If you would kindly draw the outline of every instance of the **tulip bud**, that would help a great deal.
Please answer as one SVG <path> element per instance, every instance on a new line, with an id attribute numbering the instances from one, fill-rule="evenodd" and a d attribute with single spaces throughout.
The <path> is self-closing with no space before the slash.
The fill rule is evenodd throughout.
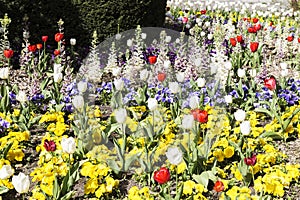
<path id="1" fill-rule="evenodd" d="M 70 44 L 73 46 L 77 45 L 76 44 L 76 39 L 75 38 L 71 38 L 70 40 Z"/>
<path id="2" fill-rule="evenodd" d="M 174 165 L 179 165 L 183 160 L 183 155 L 181 150 L 177 147 L 169 147 L 166 153 L 166 156 L 170 163 Z"/>
<path id="3" fill-rule="evenodd" d="M 0 79 L 8 79 L 9 75 L 9 67 L 3 67 L 5 68 L 0 68 Z"/>
<path id="4" fill-rule="evenodd" d="M 121 38 L 121 34 L 117 33 L 119 34 L 116 34 L 115 38 L 117 39 L 115 40 L 120 40 Z"/>
<path id="5" fill-rule="evenodd" d="M 68 154 L 73 154 L 75 152 L 76 148 L 76 143 L 74 138 L 72 137 L 68 137 L 70 138 L 62 138 L 61 143 L 62 148 L 63 152 L 67 153 Z"/>
<path id="6" fill-rule="evenodd" d="M 150 72 L 146 69 L 144 69 L 140 71 L 140 78 L 142 81 L 146 81 L 148 78 L 150 74 Z"/>
<path id="7" fill-rule="evenodd" d="M 183 72 L 178 72 L 176 75 L 176 80 L 179 82 L 183 82 L 185 78 L 185 73 Z"/>
<path id="8" fill-rule="evenodd" d="M 182 128 L 187 129 L 191 129 L 193 128 L 194 120 L 194 116 L 192 115 L 184 115 L 182 121 Z"/>
<path id="9" fill-rule="evenodd" d="M 240 130 L 243 135 L 249 135 L 249 134 L 251 131 L 250 121 L 243 121 L 240 125 Z"/>
<path id="10" fill-rule="evenodd" d="M 199 97 L 194 95 L 194 96 L 191 97 L 189 101 L 189 105 L 191 109 L 194 109 L 199 107 L 199 101 L 200 101 Z"/>
<path id="11" fill-rule="evenodd" d="M 204 87 L 206 83 L 206 80 L 203 78 L 198 78 L 196 81 L 198 87 Z"/>
<path id="12" fill-rule="evenodd" d="M 158 106 L 158 103 L 156 99 L 154 98 L 149 98 L 148 101 L 148 107 L 150 111 L 154 111 Z"/>
<path id="13" fill-rule="evenodd" d="M 76 108 L 74 109 L 81 110 L 84 106 L 84 98 L 80 95 L 76 95 L 78 96 L 74 96 L 72 100 L 73 106 Z"/>
<path id="14" fill-rule="evenodd" d="M 80 93 L 84 93 L 87 89 L 87 82 L 85 81 L 80 81 L 79 83 L 78 81 L 77 88 Z"/>
<path id="15" fill-rule="evenodd" d="M 246 76 L 246 74 L 245 69 L 241 69 L 239 68 L 237 72 L 238 76 L 238 77 L 242 78 Z"/>
<path id="16" fill-rule="evenodd" d="M 29 191 L 30 183 L 29 176 L 24 174 L 25 173 L 20 172 L 18 176 L 13 176 L 12 179 L 12 183 L 15 189 L 18 193 L 27 193 Z"/>
<path id="17" fill-rule="evenodd" d="M 179 92 L 180 92 L 181 89 L 178 83 L 179 82 L 169 82 L 169 88 L 173 94 L 175 94 Z"/>
<path id="18" fill-rule="evenodd" d="M 57 74 L 53 74 L 54 82 L 56 83 L 60 83 L 61 82 L 63 78 L 63 74 L 61 73 L 55 73 Z"/>
<path id="19" fill-rule="evenodd" d="M 226 95 L 224 98 L 226 103 L 229 104 L 230 104 L 234 101 L 233 100 L 231 95 Z"/>
<path id="20" fill-rule="evenodd" d="M 235 120 L 238 121 L 243 121 L 244 120 L 246 116 L 246 112 L 244 110 L 240 109 L 238 109 L 234 114 Z"/>
<path id="21" fill-rule="evenodd" d="M 4 180 L 10 177 L 14 174 L 14 169 L 9 165 L 3 165 L 1 169 L 0 170 L 0 179 L 3 180 Z"/>
<path id="22" fill-rule="evenodd" d="M 126 109 L 122 108 L 121 108 L 115 111 L 115 118 L 117 122 L 121 124 L 126 122 L 127 117 L 127 113 Z"/>
<path id="23" fill-rule="evenodd" d="M 114 80 L 114 85 L 117 91 L 121 91 L 124 87 L 124 80 L 123 82 L 122 78 Z"/>
<path id="24" fill-rule="evenodd" d="M 25 92 L 23 91 L 19 91 L 19 92 L 16 96 L 16 100 L 20 102 L 21 103 L 25 103 L 27 101 L 27 97 Z"/>

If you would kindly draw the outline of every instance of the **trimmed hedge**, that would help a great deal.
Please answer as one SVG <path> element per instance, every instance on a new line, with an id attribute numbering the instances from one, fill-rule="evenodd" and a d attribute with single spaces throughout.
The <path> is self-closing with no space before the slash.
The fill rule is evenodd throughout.
<path id="1" fill-rule="evenodd" d="M 13 1 L 9 0 L 0 0 L 0 16 L 3 17 L 6 12 L 12 20 L 9 29 L 10 33 L 9 37 L 14 46 L 20 46 L 22 42 L 22 37 L 23 27 L 22 20 L 25 14 L 29 16 L 30 43 L 40 43 L 42 35 L 49 35 L 49 44 L 55 44 L 54 39 L 54 35 L 58 30 L 57 22 L 61 17 L 64 22 L 66 43 L 71 38 L 76 38 L 79 46 L 85 45 L 86 46 L 90 44 L 93 31 L 97 30 L 100 42 L 109 36 L 117 33 L 118 22 L 120 25 L 120 32 L 135 28 L 138 24 L 144 27 L 162 27 L 165 19 L 165 14 L 166 0 L 106 0 L 18 0 Z"/>

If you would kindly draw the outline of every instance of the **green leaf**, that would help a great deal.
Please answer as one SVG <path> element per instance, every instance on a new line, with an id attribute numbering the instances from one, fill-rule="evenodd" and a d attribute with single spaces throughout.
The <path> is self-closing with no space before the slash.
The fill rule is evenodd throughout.
<path id="1" fill-rule="evenodd" d="M 274 116 L 275 115 L 268 110 L 264 108 L 257 108 L 253 111 L 257 112 L 264 113 L 268 115 L 273 118 Z"/>
<path id="2" fill-rule="evenodd" d="M 4 149 L 3 154 L 3 158 L 6 159 L 6 157 L 13 144 L 12 142 L 8 144 L 7 144 L 5 148 Z"/>
<path id="3" fill-rule="evenodd" d="M 283 138 L 283 136 L 279 133 L 274 132 L 270 131 L 269 132 L 265 132 L 258 137 L 259 138 L 270 138 L 278 140 L 282 140 Z"/>
<path id="4" fill-rule="evenodd" d="M 137 153 L 139 154 L 135 154 L 131 156 L 130 157 L 125 159 L 125 163 L 124 170 L 127 171 L 128 171 L 128 170 L 131 165 L 133 161 L 137 160 L 137 159 L 140 155 L 142 153 Z"/>
<path id="5" fill-rule="evenodd" d="M 61 198 L 59 199 L 62 200 L 68 200 L 72 198 L 75 193 L 75 191 L 71 191 L 66 194 Z"/>
<path id="6" fill-rule="evenodd" d="M 9 190 L 10 189 L 4 186 L 0 186 L 0 194 L 3 194 L 8 192 Z"/>
<path id="7" fill-rule="evenodd" d="M 120 168 L 116 162 L 117 161 L 112 160 L 108 160 L 107 163 L 112 170 L 117 174 L 119 174 L 120 170 Z"/>
<path id="8" fill-rule="evenodd" d="M 57 177 L 55 175 L 55 179 L 53 187 L 53 198 L 55 199 L 59 199 L 60 195 L 60 187 L 58 183 Z"/>
<path id="9" fill-rule="evenodd" d="M 211 180 L 213 181 L 217 179 L 216 178 L 215 174 L 211 171 L 205 171 L 203 172 L 199 175 L 195 175 L 195 174 L 192 176 L 195 181 L 200 184 L 202 184 L 207 190 L 207 187 L 210 179 Z"/>

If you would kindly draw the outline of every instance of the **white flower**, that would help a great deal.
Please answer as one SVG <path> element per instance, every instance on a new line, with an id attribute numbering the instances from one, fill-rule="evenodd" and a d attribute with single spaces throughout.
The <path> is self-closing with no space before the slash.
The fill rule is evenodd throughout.
<path id="1" fill-rule="evenodd" d="M 54 63 L 53 67 L 54 69 L 54 74 L 61 73 L 63 69 L 62 65 L 60 64 Z"/>
<path id="2" fill-rule="evenodd" d="M 245 77 L 246 74 L 245 69 L 243 69 L 239 68 L 237 72 L 238 76 L 238 77 L 242 78 Z"/>
<path id="3" fill-rule="evenodd" d="M 87 82 L 85 81 L 81 81 L 77 83 L 77 88 L 80 93 L 84 93 L 87 89 Z"/>
<path id="4" fill-rule="evenodd" d="M 181 89 L 178 83 L 179 82 L 169 82 L 169 89 L 170 89 L 172 93 L 176 94 L 176 93 L 180 92 L 180 88 Z"/>
<path id="5" fill-rule="evenodd" d="M 199 106 L 199 97 L 194 95 L 194 96 L 191 97 L 189 103 L 190 108 L 193 109 L 200 107 Z"/>
<path id="6" fill-rule="evenodd" d="M 224 97 L 225 101 L 227 104 L 231 104 L 233 100 L 231 95 L 227 95 L 225 96 Z"/>
<path id="7" fill-rule="evenodd" d="M 212 64 L 214 63 L 210 64 L 211 72 L 211 74 L 216 74 L 218 70 L 218 65 L 216 64 Z"/>
<path id="8" fill-rule="evenodd" d="M 5 68 L 0 68 L 0 79 L 8 79 L 9 75 L 9 67 L 3 67 Z"/>
<path id="9" fill-rule="evenodd" d="M 203 31 L 200 33 L 201 37 L 203 37 L 207 34 Z"/>
<path id="10" fill-rule="evenodd" d="M 203 24 L 207 27 L 211 26 L 210 25 L 210 22 L 208 21 L 207 21 Z"/>
<path id="11" fill-rule="evenodd" d="M 124 87 L 124 80 L 123 82 L 122 78 L 114 80 L 114 85 L 117 91 L 119 91 L 123 89 Z"/>
<path id="12" fill-rule="evenodd" d="M 125 108 L 121 108 L 115 111 L 115 118 L 117 122 L 121 124 L 121 123 L 125 123 L 125 122 L 127 118 L 127 112 Z"/>
<path id="13" fill-rule="evenodd" d="M 197 60 L 196 58 L 194 62 L 196 67 L 199 67 L 200 66 L 202 62 L 201 58 L 197 58 Z"/>
<path id="14" fill-rule="evenodd" d="M 167 158 L 171 164 L 176 165 L 180 164 L 181 163 L 183 159 L 183 155 L 181 150 L 177 147 L 169 147 L 166 153 Z"/>
<path id="15" fill-rule="evenodd" d="M 180 72 L 176 73 L 176 80 L 179 82 L 183 82 L 185 78 L 185 73 L 183 72 Z"/>
<path id="16" fill-rule="evenodd" d="M 77 95 L 73 97 L 72 102 L 75 108 L 75 109 L 79 110 L 83 108 L 84 104 L 84 100 L 83 96 L 79 95 Z"/>
<path id="17" fill-rule="evenodd" d="M 243 121 L 240 125 L 240 130 L 243 135 L 249 135 L 249 134 L 251 131 L 250 121 Z"/>
<path id="18" fill-rule="evenodd" d="M 289 70 L 287 69 L 283 69 L 281 72 L 281 76 L 285 77 L 289 74 Z"/>
<path id="19" fill-rule="evenodd" d="M 198 87 L 204 87 L 206 83 L 206 80 L 203 78 L 198 78 L 196 81 Z"/>
<path id="20" fill-rule="evenodd" d="M 115 75 L 115 77 L 120 75 L 122 69 L 120 67 L 116 67 L 112 69 L 112 73 L 114 77 Z"/>
<path id="21" fill-rule="evenodd" d="M 75 38 L 71 38 L 70 41 L 70 43 L 72 46 L 76 45 L 76 39 Z"/>
<path id="22" fill-rule="evenodd" d="M 55 83 L 60 83 L 61 82 L 63 78 L 63 74 L 61 73 L 55 73 L 54 75 L 53 73 L 53 78 Z"/>
<path id="23" fill-rule="evenodd" d="M 146 39 L 147 35 L 146 33 L 142 33 L 141 36 L 141 37 L 143 40 Z"/>
<path id="24" fill-rule="evenodd" d="M 116 40 L 120 40 L 121 38 L 121 33 L 120 35 L 119 33 L 115 35 Z"/>
<path id="25" fill-rule="evenodd" d="M 257 73 L 256 69 L 251 69 L 250 68 L 249 73 L 252 78 L 256 77 Z"/>
<path id="26" fill-rule="evenodd" d="M 224 65 L 227 70 L 231 70 L 232 68 L 232 63 L 229 61 L 228 61 L 224 63 Z"/>
<path id="27" fill-rule="evenodd" d="M 165 40 L 168 44 L 171 40 L 171 36 L 166 36 Z"/>
<path id="28" fill-rule="evenodd" d="M 144 69 L 140 71 L 140 78 L 142 81 L 146 81 L 148 78 L 150 73 L 151 72 L 146 69 Z"/>
<path id="29" fill-rule="evenodd" d="M 156 99 L 154 98 L 149 98 L 148 101 L 148 107 L 150 111 L 151 111 L 155 110 L 158 106 L 158 103 Z"/>
<path id="30" fill-rule="evenodd" d="M 246 116 L 246 112 L 244 110 L 240 109 L 238 109 L 234 114 L 235 120 L 238 121 L 243 121 L 244 120 Z"/>
<path id="31" fill-rule="evenodd" d="M 12 183 L 15 189 L 18 193 L 27 193 L 29 191 L 30 183 L 29 176 L 24 174 L 25 173 L 20 172 L 18 176 L 13 176 L 12 179 Z"/>
<path id="32" fill-rule="evenodd" d="M 23 91 L 19 91 L 19 92 L 16 96 L 16 100 L 22 103 L 26 102 L 27 101 L 27 97 L 25 92 Z"/>
<path id="33" fill-rule="evenodd" d="M 182 121 L 182 127 L 185 129 L 192 129 L 194 121 L 194 116 L 192 115 L 184 115 Z"/>
<path id="34" fill-rule="evenodd" d="M 165 60 L 167 61 L 164 61 L 164 68 L 167 69 L 171 66 L 171 62 L 169 60 Z"/>
<path id="35" fill-rule="evenodd" d="M 213 34 L 208 34 L 207 38 L 210 40 L 214 39 L 213 38 Z"/>
<path id="36" fill-rule="evenodd" d="M 130 47 L 133 45 L 133 41 L 130 39 L 128 39 L 127 42 L 127 46 Z"/>
<path id="37" fill-rule="evenodd" d="M 175 41 L 175 43 L 178 43 L 176 44 L 180 43 L 180 39 L 178 37 Z"/>
<path id="38" fill-rule="evenodd" d="M 62 148 L 63 152 L 70 154 L 73 154 L 75 152 L 76 148 L 76 143 L 74 138 L 72 137 L 68 137 L 70 138 L 62 138 L 61 143 Z"/>
<path id="39" fill-rule="evenodd" d="M 287 69 L 288 65 L 286 62 L 284 62 L 280 63 L 281 70 L 282 69 Z"/>
<path id="40" fill-rule="evenodd" d="M 1 169 L 0 170 L 0 179 L 4 180 L 8 178 L 14 174 L 14 169 L 9 165 L 3 165 Z"/>

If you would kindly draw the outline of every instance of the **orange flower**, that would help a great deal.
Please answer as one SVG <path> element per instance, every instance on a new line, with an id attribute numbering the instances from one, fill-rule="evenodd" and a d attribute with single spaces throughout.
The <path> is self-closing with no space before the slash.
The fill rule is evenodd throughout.
<path id="1" fill-rule="evenodd" d="M 220 192 L 224 190 L 224 186 L 223 182 L 218 180 L 218 182 L 217 180 L 213 188 L 216 192 Z"/>

